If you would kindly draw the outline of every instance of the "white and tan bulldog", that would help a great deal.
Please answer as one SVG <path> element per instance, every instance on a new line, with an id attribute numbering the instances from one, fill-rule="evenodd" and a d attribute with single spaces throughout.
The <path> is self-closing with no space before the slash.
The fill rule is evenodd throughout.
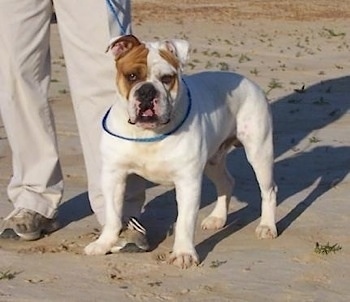
<path id="1" fill-rule="evenodd" d="M 141 42 L 133 35 L 119 37 L 111 41 L 109 48 L 115 57 L 117 94 L 116 101 L 104 118 L 101 150 L 103 159 L 101 184 L 105 200 L 106 223 L 99 238 L 84 249 L 87 255 L 107 254 L 116 242 L 122 227 L 122 218 L 123 204 L 127 175 L 134 173 L 156 183 L 175 186 L 178 210 L 174 246 L 169 261 L 182 268 L 187 268 L 200 262 L 194 246 L 194 236 L 196 221 L 201 199 L 201 188 L 203 172 L 212 180 L 216 187 L 218 198 L 214 209 L 201 225 L 203 229 L 219 229 L 225 225 L 234 182 L 226 167 L 226 156 L 235 146 L 243 145 L 249 162 L 253 168 L 261 191 L 262 205 L 261 221 L 256 229 L 257 238 L 275 238 L 277 234 L 275 222 L 276 196 L 277 189 L 273 177 L 273 157 L 272 124 L 269 105 L 262 90 L 249 80 L 240 75 L 229 72 L 205 72 L 182 77 L 181 70 L 188 56 L 189 46 L 187 41 L 178 39 L 153 42 Z"/>

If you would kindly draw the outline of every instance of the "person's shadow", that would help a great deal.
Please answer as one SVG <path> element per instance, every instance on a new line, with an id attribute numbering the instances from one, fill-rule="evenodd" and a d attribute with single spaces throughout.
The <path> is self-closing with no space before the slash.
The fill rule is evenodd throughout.
<path id="1" fill-rule="evenodd" d="M 62 204 L 59 208 L 57 218 L 61 229 L 65 227 L 75 221 L 78 221 L 84 218 L 93 214 L 89 203 L 88 196 L 88 192 L 84 192 L 68 200 Z"/>
<path id="2" fill-rule="evenodd" d="M 350 170 L 350 147 L 344 145 L 340 142 L 334 142 L 334 146 L 322 144 L 322 138 L 317 136 L 317 130 L 325 127 L 342 117 L 350 108 L 350 76 L 320 82 L 310 87 L 303 87 L 291 94 L 272 103 L 271 108 L 274 119 L 275 163 L 275 179 L 279 188 L 278 195 L 278 204 L 316 183 L 318 184 L 307 197 L 300 201 L 287 215 L 277 222 L 278 233 L 281 234 L 321 196 L 335 185 L 343 180 Z M 229 213 L 227 223 L 225 227 L 198 244 L 196 248 L 202 260 L 213 250 L 218 242 L 260 218 L 260 192 L 253 172 L 245 157 L 244 149 L 237 149 L 228 156 L 228 167 L 236 182 L 233 194 L 239 201 L 245 201 L 245 206 L 237 211 Z M 176 220 L 177 212 L 174 190 L 170 190 L 152 200 L 146 205 L 141 219 L 149 233 L 151 248 L 156 248 L 173 230 L 173 226 Z M 91 214 L 86 197 L 82 195 L 72 199 L 63 204 L 60 209 L 60 217 L 64 217 L 65 225 Z M 203 183 L 201 209 L 214 202 L 216 197 L 214 187 L 205 177 Z"/>

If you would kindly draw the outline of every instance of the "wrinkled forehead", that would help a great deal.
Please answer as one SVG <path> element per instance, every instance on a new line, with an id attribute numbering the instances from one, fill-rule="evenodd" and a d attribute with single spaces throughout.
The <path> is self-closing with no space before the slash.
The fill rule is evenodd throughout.
<path id="1" fill-rule="evenodd" d="M 144 44 L 148 50 L 147 61 L 148 69 L 154 73 L 171 74 L 175 73 L 179 67 L 179 63 L 175 56 L 169 51 L 165 49 L 162 49 L 160 42 L 150 42 Z"/>

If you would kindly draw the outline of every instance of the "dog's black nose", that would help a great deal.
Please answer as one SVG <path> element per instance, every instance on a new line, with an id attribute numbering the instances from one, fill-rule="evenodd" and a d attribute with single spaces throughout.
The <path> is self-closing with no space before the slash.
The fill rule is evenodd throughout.
<path id="1" fill-rule="evenodd" d="M 157 91 L 153 85 L 154 84 L 149 83 L 145 83 L 137 90 L 136 95 L 136 96 L 142 105 L 146 107 L 151 108 L 153 107 L 153 101 L 156 97 L 157 95 Z"/>

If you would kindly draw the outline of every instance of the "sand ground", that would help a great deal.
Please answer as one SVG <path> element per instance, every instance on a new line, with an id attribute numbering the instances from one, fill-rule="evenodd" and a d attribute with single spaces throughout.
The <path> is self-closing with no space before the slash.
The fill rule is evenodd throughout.
<path id="1" fill-rule="evenodd" d="M 256 181 L 241 149 L 229 156 L 229 168 L 236 180 L 236 187 L 233 193 L 227 227 L 217 232 L 205 232 L 198 227 L 196 233 L 196 246 L 201 259 L 199 266 L 184 271 L 163 262 L 171 249 L 174 237 L 172 230 L 176 213 L 173 190 L 156 185 L 147 189 L 147 200 L 143 220 L 148 229 L 154 249 L 146 254 L 125 254 L 91 257 L 83 255 L 83 247 L 99 234 L 99 225 L 90 210 L 86 196 L 86 181 L 80 145 L 66 77 L 64 60 L 56 25 L 52 25 L 53 72 L 50 98 L 57 125 L 59 144 L 66 185 L 66 191 L 59 218 L 64 227 L 52 235 L 35 242 L 20 242 L 0 241 L 0 301 L 350 301 L 350 260 L 349 213 L 350 179 L 348 174 L 350 167 L 350 95 L 350 2 L 337 0 L 302 1 L 298 0 L 236 1 L 180 0 L 171 5 L 159 0 L 139 0 L 133 2 L 134 34 L 145 40 L 174 38 L 187 38 L 191 44 L 191 57 L 185 71 L 191 73 L 203 70 L 231 70 L 247 76 L 263 87 L 269 97 L 274 117 L 276 161 L 276 181 L 279 187 L 278 208 L 277 212 L 279 237 L 271 241 L 260 241 L 255 238 L 254 229 L 258 223 L 260 198 Z M 3 127 L 0 123 L 0 216 L 4 216 L 12 209 L 6 198 L 6 186 L 11 173 L 11 154 Z M 213 206 L 214 196 L 213 186 L 205 179 L 199 221 L 207 215 Z M 317 242 L 322 245 L 338 245 L 342 250 L 320 255 L 314 251 Z"/>

